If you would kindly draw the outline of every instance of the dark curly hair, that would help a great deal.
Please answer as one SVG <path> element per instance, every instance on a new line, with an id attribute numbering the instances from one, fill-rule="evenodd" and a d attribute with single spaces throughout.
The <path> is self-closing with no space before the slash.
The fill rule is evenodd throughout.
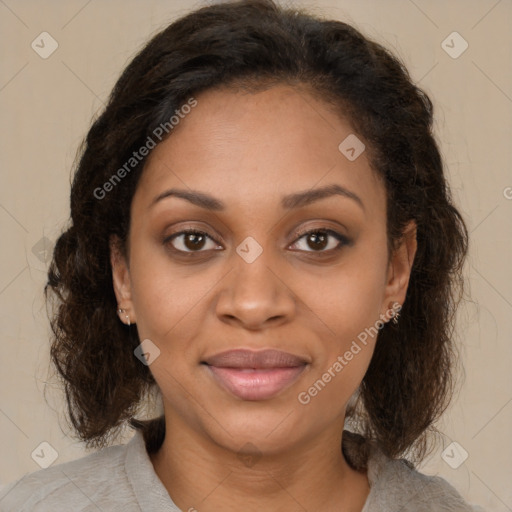
<path id="1" fill-rule="evenodd" d="M 426 93 L 413 83 L 403 63 L 385 48 L 342 21 L 325 20 L 303 11 L 279 7 L 272 0 L 250 0 L 205 6 L 181 18 L 154 36 L 128 65 L 114 87 L 106 107 L 92 125 L 82 146 L 71 188 L 71 223 L 56 242 L 45 291 L 47 303 L 56 306 L 49 314 L 53 333 L 51 359 L 65 388 L 68 415 L 77 437 L 89 447 L 105 447 L 126 426 L 142 429 L 149 451 L 156 450 L 165 428 L 163 417 L 145 421 L 136 418 L 145 397 L 158 387 L 148 368 L 132 352 L 140 343 L 135 326 L 127 327 L 117 319 L 108 241 L 116 235 L 126 256 L 131 202 L 146 161 L 145 156 L 103 198 L 97 193 L 148 139 L 150 135 L 192 97 L 208 89 L 223 87 L 253 91 L 281 83 L 303 87 L 345 116 L 366 145 L 372 169 L 382 178 L 387 194 L 388 249 L 396 247 L 409 220 L 417 224 L 417 251 L 399 324 L 388 323 L 380 330 L 373 357 L 361 384 L 356 405 L 348 415 L 361 435 L 375 440 L 390 458 L 406 454 L 420 459 L 425 455 L 433 425 L 453 395 L 456 355 L 453 340 L 455 312 L 463 292 L 462 268 L 468 245 L 467 227 L 451 200 L 438 147 L 432 132 L 433 105 Z"/>

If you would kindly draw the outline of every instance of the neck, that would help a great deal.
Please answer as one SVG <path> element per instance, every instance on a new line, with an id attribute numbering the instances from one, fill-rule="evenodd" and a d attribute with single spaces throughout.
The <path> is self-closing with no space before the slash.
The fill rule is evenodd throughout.
<path id="1" fill-rule="evenodd" d="M 246 445 L 238 452 L 226 449 L 200 433 L 186 427 L 176 418 L 166 418 L 166 431 L 164 440 L 159 450 L 150 456 L 156 473 L 168 491 L 175 504 L 182 510 L 206 512 L 213 511 L 263 510 L 271 512 L 284 510 L 291 511 L 320 510 L 324 512 L 344 510 L 352 512 L 360 512 L 370 491 L 366 475 L 351 468 L 343 456 L 341 449 L 342 435 L 342 425 L 298 446 L 288 446 L 286 450 L 269 453 L 261 453 L 252 445 Z"/>

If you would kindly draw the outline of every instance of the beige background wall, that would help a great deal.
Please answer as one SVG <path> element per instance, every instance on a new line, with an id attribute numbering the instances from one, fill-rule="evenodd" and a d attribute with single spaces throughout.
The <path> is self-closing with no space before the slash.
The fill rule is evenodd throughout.
<path id="1" fill-rule="evenodd" d="M 423 471 L 444 476 L 470 501 L 499 512 L 512 511 L 512 371 L 512 268 L 510 264 L 512 251 L 512 0 L 386 0 L 314 0 L 305 3 L 314 11 L 356 24 L 359 29 L 395 50 L 405 60 L 413 77 L 432 97 L 436 110 L 436 128 L 457 202 L 468 223 L 471 234 L 471 254 L 466 268 L 472 300 L 460 311 L 458 335 L 467 379 L 440 426 L 445 435 L 441 445 L 424 466 Z M 42 295 L 46 266 L 44 244 L 52 244 L 69 213 L 69 176 L 75 153 L 94 113 L 101 107 L 122 68 L 148 37 L 178 16 L 202 3 L 173 0 L 72 0 L 0 0 L 0 111 L 0 160 L 1 164 L 0 217 L 1 242 L 0 295 L 1 366 L 0 371 L 0 485 L 40 468 L 30 454 L 45 440 L 59 453 L 55 464 L 83 456 L 83 448 L 66 436 L 58 394 L 49 394 L 50 409 L 42 395 L 48 367 L 48 329 Z M 44 60 L 31 47 L 31 42 L 45 30 L 59 43 L 56 51 Z M 440 454 L 454 440 L 470 455 L 456 470 L 450 467 Z M 457 58 L 452 58 L 440 45 L 455 30 L 470 46 Z M 453 54 L 463 48 L 462 39 L 447 40 Z M 460 455 L 447 449 L 453 466 Z"/>

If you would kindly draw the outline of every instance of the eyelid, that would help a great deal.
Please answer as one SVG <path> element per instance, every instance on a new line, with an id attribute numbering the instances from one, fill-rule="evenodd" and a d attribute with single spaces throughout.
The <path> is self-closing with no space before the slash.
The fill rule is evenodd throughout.
<path id="1" fill-rule="evenodd" d="M 326 226 L 316 226 L 312 228 L 311 227 L 302 229 L 297 229 L 293 231 L 293 236 L 296 237 L 295 240 L 304 236 L 311 233 L 320 232 L 324 232 L 335 235 L 340 236 L 345 236 L 333 229 Z"/>
<path id="2" fill-rule="evenodd" d="M 216 238 L 211 235 L 206 231 L 198 228 L 188 227 L 184 227 L 173 233 L 167 236 L 164 236 L 162 243 L 165 245 L 172 241 L 180 236 L 185 235 L 190 233 L 202 235 L 210 239 L 218 245 L 222 245 Z M 191 252 L 206 252 L 204 251 L 188 251 Z M 187 252 L 183 251 L 177 250 L 180 252 Z"/>
<path id="3" fill-rule="evenodd" d="M 303 251 L 305 252 L 309 252 L 321 254 L 328 254 L 339 249 L 343 246 L 347 246 L 352 245 L 352 240 L 345 235 L 331 228 L 327 227 L 322 227 L 321 226 L 317 227 L 309 228 L 304 230 L 300 229 L 293 232 L 294 237 L 294 241 L 292 245 L 296 244 L 300 239 L 309 234 L 314 233 L 322 232 L 337 239 L 338 243 L 337 247 L 328 250 L 320 251 Z"/>

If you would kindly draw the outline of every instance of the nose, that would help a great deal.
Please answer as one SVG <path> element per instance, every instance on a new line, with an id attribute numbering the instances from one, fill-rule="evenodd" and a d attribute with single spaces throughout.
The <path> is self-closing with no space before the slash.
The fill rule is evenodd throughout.
<path id="1" fill-rule="evenodd" d="M 224 322 L 238 325 L 251 330 L 258 330 L 263 329 L 271 324 L 275 326 L 289 321 L 293 317 L 296 307 L 296 299 L 289 282 L 290 278 L 279 263 L 266 257 L 265 249 L 253 262 L 247 262 L 234 251 L 232 270 L 225 279 L 216 304 L 216 312 L 219 318 Z"/>

